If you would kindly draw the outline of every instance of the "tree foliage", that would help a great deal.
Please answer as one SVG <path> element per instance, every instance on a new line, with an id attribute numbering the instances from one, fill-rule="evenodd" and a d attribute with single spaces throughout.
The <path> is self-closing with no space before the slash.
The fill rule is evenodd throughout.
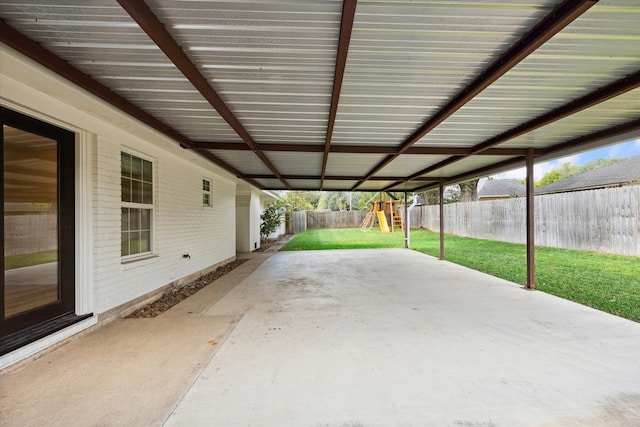
<path id="1" fill-rule="evenodd" d="M 317 207 L 318 210 L 345 211 L 349 210 L 350 208 L 349 192 L 323 192 L 320 196 Z"/>
<path id="2" fill-rule="evenodd" d="M 281 198 L 279 202 L 282 207 L 286 208 L 287 212 L 300 211 L 312 211 L 316 209 L 319 201 L 320 192 L 314 191 L 284 191 L 279 193 L 280 198 Z"/>

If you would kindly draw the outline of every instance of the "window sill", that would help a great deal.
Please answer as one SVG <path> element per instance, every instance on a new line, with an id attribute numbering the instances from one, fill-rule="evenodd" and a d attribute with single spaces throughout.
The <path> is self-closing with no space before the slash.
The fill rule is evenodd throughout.
<path id="1" fill-rule="evenodd" d="M 121 264 L 124 270 L 140 266 L 144 266 L 157 261 L 159 258 L 159 256 L 155 254 L 146 254 L 139 257 L 129 258 L 121 260 Z"/>

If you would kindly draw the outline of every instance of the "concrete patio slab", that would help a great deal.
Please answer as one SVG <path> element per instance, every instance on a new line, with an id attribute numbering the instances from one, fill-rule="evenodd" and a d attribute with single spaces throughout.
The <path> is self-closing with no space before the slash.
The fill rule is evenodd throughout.
<path id="1" fill-rule="evenodd" d="M 167 426 L 617 426 L 640 426 L 640 325 L 539 292 L 529 292 L 514 284 L 405 249 L 277 253 L 203 314 L 207 316 L 243 316 L 227 340 L 200 375 L 167 421 Z"/>
<path id="2" fill-rule="evenodd" d="M 273 253 L 256 253 L 247 256 L 249 260 L 158 317 L 145 319 L 119 319 L 82 336 L 72 338 L 68 343 L 33 360 L 0 372 L 0 426 L 152 426 L 162 424 L 199 373 L 224 342 L 238 320 L 235 316 L 202 316 L 202 312 L 213 305 Z"/>
<path id="3" fill-rule="evenodd" d="M 165 319 L 135 319 L 117 320 L 82 338 L 75 340 L 20 370 L 2 376 L 0 390 L 0 424 L 7 426 L 77 426 L 160 425 L 192 383 L 195 374 L 206 364 L 235 324 L 236 319 L 231 316 L 181 318 L 180 323 Z"/>

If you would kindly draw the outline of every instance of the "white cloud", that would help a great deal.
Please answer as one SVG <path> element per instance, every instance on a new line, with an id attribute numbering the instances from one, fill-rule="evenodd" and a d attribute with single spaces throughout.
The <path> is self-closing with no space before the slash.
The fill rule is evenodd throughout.
<path id="1" fill-rule="evenodd" d="M 563 157 L 555 160 L 556 164 L 557 163 L 558 167 L 561 166 L 566 163 L 579 164 L 580 164 L 581 154 L 575 154 L 569 156 Z"/>
<path id="2" fill-rule="evenodd" d="M 523 179 L 526 175 L 526 168 L 522 167 L 517 169 L 516 169 L 498 174 L 493 176 L 493 178 L 498 179 Z"/>
<path id="3" fill-rule="evenodd" d="M 573 155 L 550 161 L 534 164 L 534 181 L 538 181 L 547 173 L 562 166 L 563 164 L 568 162 L 575 164 L 579 161 L 580 155 Z M 526 178 L 526 167 L 522 167 L 516 169 L 491 176 L 495 179 L 516 179 L 521 180 Z"/>
<path id="4" fill-rule="evenodd" d="M 606 154 L 606 158 L 611 159 L 611 158 L 620 157 L 624 157 L 624 150 L 623 145 L 619 144 L 612 147 L 611 148 Z"/>

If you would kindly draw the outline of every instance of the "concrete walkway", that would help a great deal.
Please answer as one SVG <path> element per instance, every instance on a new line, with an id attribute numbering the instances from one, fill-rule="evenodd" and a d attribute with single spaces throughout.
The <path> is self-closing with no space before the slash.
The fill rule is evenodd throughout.
<path id="1" fill-rule="evenodd" d="M 223 286 L 210 286 L 156 319 L 121 320 L 77 340 L 19 370 L 0 376 L 0 419 L 3 425 L 154 425 L 181 426 L 549 426 L 640 426 L 640 325 L 539 292 L 527 292 L 519 286 L 405 249 L 278 253 L 265 260 L 251 260 L 228 275 L 238 274 Z"/>

